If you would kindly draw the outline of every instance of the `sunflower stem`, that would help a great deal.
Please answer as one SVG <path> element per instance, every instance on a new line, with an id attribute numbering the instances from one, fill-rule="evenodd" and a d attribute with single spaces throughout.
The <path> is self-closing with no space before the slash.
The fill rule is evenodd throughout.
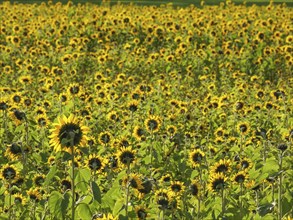
<path id="1" fill-rule="evenodd" d="M 126 193 L 126 198 L 125 211 L 127 219 L 128 219 L 128 210 L 129 194 L 129 189 L 130 183 L 129 179 L 130 169 L 130 161 L 128 158 L 127 165 L 127 178 Z"/>
<path id="2" fill-rule="evenodd" d="M 75 220 L 75 175 L 74 168 L 75 170 L 74 158 L 75 154 L 74 149 L 74 138 L 75 134 L 74 132 L 70 132 L 70 134 L 71 148 L 72 157 L 71 157 L 72 178 L 72 205 L 71 212 L 72 210 L 71 216 L 71 220 Z"/>
<path id="3" fill-rule="evenodd" d="M 279 178 L 278 193 L 278 220 L 281 220 L 282 218 L 282 203 L 281 205 L 282 199 L 282 163 L 283 153 L 280 154 L 279 165 L 279 171 L 280 175 Z"/>
<path id="4" fill-rule="evenodd" d="M 8 213 L 9 216 L 8 219 L 11 220 L 12 219 L 11 216 L 11 202 L 12 198 L 11 189 L 11 181 L 9 178 L 9 187 L 8 185 L 9 189 L 8 187 L 9 191 L 9 198 L 8 211 L 9 215 Z"/>
<path id="5" fill-rule="evenodd" d="M 222 215 L 221 213 L 222 217 L 223 218 L 224 218 L 225 208 L 225 199 L 224 188 L 222 188 L 221 192 L 222 206 Z"/>
<path id="6" fill-rule="evenodd" d="M 240 195 L 239 199 L 240 213 L 240 219 L 242 219 L 242 202 L 243 188 L 243 182 L 241 182 L 240 187 Z"/>

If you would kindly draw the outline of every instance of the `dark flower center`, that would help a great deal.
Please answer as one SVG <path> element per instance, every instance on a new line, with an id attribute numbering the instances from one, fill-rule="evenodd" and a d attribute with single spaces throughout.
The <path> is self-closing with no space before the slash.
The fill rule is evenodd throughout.
<path id="1" fill-rule="evenodd" d="M 14 113 L 15 117 L 19 120 L 21 121 L 22 120 L 25 118 L 25 113 L 18 110 L 15 110 Z"/>
<path id="2" fill-rule="evenodd" d="M 248 128 L 247 127 L 246 125 L 240 125 L 240 131 L 244 133 L 245 132 L 246 132 Z"/>
<path id="3" fill-rule="evenodd" d="M 101 135 L 101 141 L 104 143 L 109 143 L 110 141 L 110 135 L 108 134 L 105 134 Z"/>
<path id="4" fill-rule="evenodd" d="M 21 147 L 18 145 L 14 143 L 10 146 L 10 151 L 11 153 L 17 155 L 15 154 L 19 154 L 23 151 L 21 151 Z"/>
<path id="5" fill-rule="evenodd" d="M 149 129 L 152 130 L 156 130 L 158 127 L 158 122 L 156 120 L 152 119 L 150 120 L 149 120 L 147 124 Z"/>
<path id="6" fill-rule="evenodd" d="M 242 174 L 240 174 L 235 177 L 235 181 L 238 183 L 243 183 L 245 179 L 245 176 Z"/>
<path id="7" fill-rule="evenodd" d="M 71 185 L 70 181 L 66 180 L 62 180 L 61 183 L 62 188 L 65 190 L 71 189 Z"/>
<path id="8" fill-rule="evenodd" d="M 35 179 L 35 183 L 37 186 L 41 186 L 44 182 L 44 178 L 41 176 L 40 176 Z"/>
<path id="9" fill-rule="evenodd" d="M 79 90 L 79 86 L 74 86 L 70 88 L 70 93 L 73 94 L 78 94 L 80 89 Z"/>
<path id="10" fill-rule="evenodd" d="M 203 157 L 200 153 L 194 153 L 194 155 L 192 157 L 193 162 L 198 163 L 202 161 Z"/>
<path id="11" fill-rule="evenodd" d="M 190 184 L 190 190 L 192 195 L 196 196 L 197 195 L 199 190 L 198 191 L 198 186 L 196 184 L 192 184 L 191 186 Z"/>
<path id="12" fill-rule="evenodd" d="M 225 182 L 223 178 L 218 178 L 220 179 L 215 179 L 212 184 L 212 187 L 214 191 L 217 191 L 223 189 L 225 186 Z"/>
<path id="13" fill-rule="evenodd" d="M 165 198 L 161 198 L 157 201 L 157 205 L 158 204 L 160 209 L 167 209 L 169 204 L 169 201 Z"/>
<path id="14" fill-rule="evenodd" d="M 134 155 L 133 153 L 129 151 L 126 151 L 122 153 L 120 157 L 121 162 L 126 165 L 126 164 L 130 163 L 129 164 L 133 162 L 134 160 Z"/>
<path id="15" fill-rule="evenodd" d="M 175 192 L 180 192 L 182 188 L 181 185 L 177 184 L 173 184 L 171 187 L 172 191 Z"/>
<path id="16" fill-rule="evenodd" d="M 78 145 L 80 142 L 82 138 L 82 132 L 79 125 L 72 123 L 67 123 L 69 124 L 64 124 L 61 128 L 58 135 L 59 139 L 60 142 L 62 146 L 72 147 Z"/>
<path id="17" fill-rule="evenodd" d="M 152 184 L 150 180 L 147 180 L 142 183 L 143 188 L 142 189 L 138 189 L 139 191 L 140 192 L 146 194 L 150 193 L 152 189 Z"/>
<path id="18" fill-rule="evenodd" d="M 216 173 L 224 173 L 228 171 L 228 167 L 224 164 L 219 165 L 216 169 Z"/>
<path id="19" fill-rule="evenodd" d="M 3 176 L 6 180 L 10 180 L 15 178 L 16 176 L 16 171 L 15 169 L 11 167 L 8 167 L 4 169 L 3 172 Z"/>
<path id="20" fill-rule="evenodd" d="M 241 167 L 244 168 L 244 169 L 249 167 L 249 162 L 247 161 L 242 161 L 241 163 Z"/>
<path id="21" fill-rule="evenodd" d="M 137 211 L 137 215 L 140 220 L 146 219 L 147 215 L 146 211 L 142 209 L 140 209 Z"/>
<path id="22" fill-rule="evenodd" d="M 90 168 L 90 169 L 95 171 L 100 169 L 102 166 L 102 164 L 99 158 L 93 158 L 89 160 L 88 164 Z"/>

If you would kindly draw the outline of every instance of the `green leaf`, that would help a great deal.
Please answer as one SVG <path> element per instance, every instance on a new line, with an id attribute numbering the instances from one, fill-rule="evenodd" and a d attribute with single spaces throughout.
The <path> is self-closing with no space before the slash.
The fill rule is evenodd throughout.
<path id="1" fill-rule="evenodd" d="M 123 210 L 125 201 L 122 197 L 121 199 L 117 200 L 114 206 L 113 211 L 113 215 L 116 216 Z"/>
<path id="2" fill-rule="evenodd" d="M 46 177 L 45 182 L 44 180 L 44 185 L 47 186 L 49 185 L 51 180 L 53 179 L 57 172 L 57 168 L 55 164 L 54 166 L 52 166 L 49 172 Z"/>
<path id="3" fill-rule="evenodd" d="M 82 203 L 80 203 L 77 207 L 76 209 L 81 220 L 85 220 L 92 219 L 92 213 L 88 204 Z"/>
<path id="4" fill-rule="evenodd" d="M 49 198 L 48 205 L 49 209 L 54 216 L 55 218 L 60 219 L 64 219 L 66 212 L 67 206 L 68 208 L 69 200 L 70 196 L 67 194 L 65 194 L 64 198 L 59 192 L 55 191 L 53 191 L 50 196 Z"/>
<path id="5" fill-rule="evenodd" d="M 100 203 L 102 202 L 101 199 L 101 192 L 99 188 L 99 187 L 96 182 L 93 181 L 91 184 L 91 187 L 93 195 L 94 200 Z"/>
<path id="6" fill-rule="evenodd" d="M 88 187 L 88 183 L 90 179 L 91 175 L 90 170 L 86 168 L 83 168 L 76 170 L 75 177 L 75 181 L 77 188 L 81 190 L 83 192 L 87 192 Z"/>

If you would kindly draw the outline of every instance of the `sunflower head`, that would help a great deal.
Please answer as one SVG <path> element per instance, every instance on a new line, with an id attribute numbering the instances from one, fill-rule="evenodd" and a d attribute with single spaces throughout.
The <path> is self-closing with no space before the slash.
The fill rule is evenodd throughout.
<path id="1" fill-rule="evenodd" d="M 67 151 L 71 152 L 71 148 L 75 146 L 85 146 L 87 142 L 87 133 L 89 132 L 89 128 L 85 126 L 84 127 L 75 116 L 71 115 L 68 118 L 65 116 L 59 118 L 59 123 L 57 123 L 53 124 L 54 128 L 50 130 L 52 134 L 49 137 L 51 138 L 50 143 L 54 148 L 55 151 Z"/>
<path id="2" fill-rule="evenodd" d="M 185 187 L 183 183 L 179 181 L 172 181 L 170 187 L 171 192 L 176 196 L 182 195 L 184 191 Z"/>
<path id="3" fill-rule="evenodd" d="M 212 173 L 212 175 L 209 182 L 208 187 L 209 191 L 215 193 L 216 193 L 222 190 L 227 187 L 227 177 L 222 173 Z"/>
<path id="4" fill-rule="evenodd" d="M 170 205 L 173 198 L 172 196 L 172 192 L 168 191 L 170 190 L 164 189 L 160 189 L 156 191 L 155 195 L 157 204 L 158 204 L 159 209 L 164 210 L 168 209 Z"/>
<path id="5" fill-rule="evenodd" d="M 196 196 L 198 196 L 199 195 L 200 187 L 199 183 L 195 180 L 193 180 L 189 186 L 189 190 L 191 194 L 191 195 Z"/>
<path id="6" fill-rule="evenodd" d="M 9 157 L 11 159 L 15 159 L 21 157 L 22 153 L 22 148 L 21 144 L 15 143 L 10 144 L 12 145 L 8 145 L 5 153 L 5 156 Z"/>
<path id="7" fill-rule="evenodd" d="M 14 199 L 14 202 L 17 206 L 18 204 L 25 205 L 26 203 L 26 199 L 22 194 L 18 193 L 17 193 L 13 195 Z"/>
<path id="8" fill-rule="evenodd" d="M 145 124 L 147 131 L 151 133 L 155 133 L 159 131 L 161 124 L 161 119 L 157 116 L 151 115 L 150 117 L 145 120 Z"/>
<path id="9" fill-rule="evenodd" d="M 2 179 L 4 179 L 10 181 L 16 179 L 17 179 L 18 175 L 18 171 L 14 165 L 9 165 L 7 164 L 2 167 L 0 175 L 1 175 Z"/>
<path id="10" fill-rule="evenodd" d="M 135 150 L 132 150 L 131 147 L 122 147 L 121 150 L 118 151 L 117 156 L 119 163 L 123 166 L 127 166 L 135 162 L 136 157 L 135 153 L 136 154 Z"/>
<path id="11" fill-rule="evenodd" d="M 243 184 L 248 178 L 248 174 L 244 171 L 239 171 L 239 172 L 235 174 L 232 178 L 233 181 L 237 184 Z"/>
<path id="12" fill-rule="evenodd" d="M 191 163 L 193 167 L 195 167 L 199 166 L 202 162 L 205 156 L 205 153 L 199 149 L 197 149 L 193 150 L 189 155 L 189 157 L 190 163 Z"/>
<path id="13" fill-rule="evenodd" d="M 139 220 L 143 220 L 147 219 L 147 212 L 146 208 L 142 206 L 139 206 L 135 208 L 135 212 L 138 219 Z"/>
<path id="14" fill-rule="evenodd" d="M 212 172 L 215 173 L 221 173 L 226 174 L 230 172 L 231 170 L 231 162 L 230 160 L 222 159 L 220 161 L 215 164 L 212 168 Z"/>
<path id="15" fill-rule="evenodd" d="M 90 169 L 91 171 L 96 172 L 102 172 L 103 169 L 105 165 L 105 159 L 97 155 L 93 154 L 92 155 L 91 154 L 86 162 L 86 164 Z"/>

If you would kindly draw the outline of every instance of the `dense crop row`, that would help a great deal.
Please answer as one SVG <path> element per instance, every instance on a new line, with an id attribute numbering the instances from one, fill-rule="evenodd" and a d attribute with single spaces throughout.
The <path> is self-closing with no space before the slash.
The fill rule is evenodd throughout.
<path id="1" fill-rule="evenodd" d="M 292 10 L 284 5 L 251 6 L 235 5 L 229 1 L 217 6 L 175 8 L 171 5 L 153 6 L 118 5 L 110 6 L 105 3 L 100 6 L 89 4 L 54 4 L 50 1 L 45 4 L 12 4 L 5 2 L 0 5 L 0 124 L 1 155 L 0 160 L 0 219 L 200 219 L 292 219 L 292 202 L 293 175 L 292 168 L 293 111 L 292 45 L 293 41 Z"/>

